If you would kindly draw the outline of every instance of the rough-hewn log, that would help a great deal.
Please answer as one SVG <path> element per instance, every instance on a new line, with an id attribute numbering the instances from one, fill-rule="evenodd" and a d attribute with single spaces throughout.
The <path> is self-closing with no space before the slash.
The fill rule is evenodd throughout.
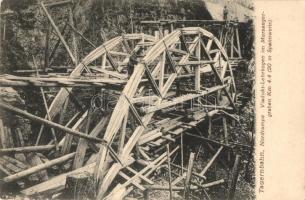
<path id="1" fill-rule="evenodd" d="M 52 149 L 56 146 L 54 145 L 42 145 L 40 146 L 28 146 L 22 147 L 8 148 L 0 149 L 0 154 L 19 153 L 32 152 L 36 152 L 47 151 Z"/>
<path id="2" fill-rule="evenodd" d="M 57 164 L 62 163 L 72 158 L 75 154 L 76 153 L 73 153 L 57 158 L 48 162 L 44 163 L 28 169 L 12 175 L 8 176 L 4 178 L 3 177 L 3 181 L 7 183 L 12 182 L 24 177 L 35 173 L 53 166 Z"/>

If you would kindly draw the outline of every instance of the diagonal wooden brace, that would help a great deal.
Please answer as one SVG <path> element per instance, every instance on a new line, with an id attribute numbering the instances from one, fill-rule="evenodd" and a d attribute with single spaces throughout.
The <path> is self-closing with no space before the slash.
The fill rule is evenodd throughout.
<path id="1" fill-rule="evenodd" d="M 136 109 L 128 97 L 124 94 L 124 96 L 128 102 L 130 106 L 132 113 L 136 119 L 138 123 L 142 126 L 146 128 L 146 127 L 141 119 L 141 118 Z"/>
<path id="2" fill-rule="evenodd" d="M 158 94 L 158 96 L 162 97 L 161 98 L 163 97 L 161 91 L 160 91 L 158 86 L 154 79 L 153 78 L 151 71 L 149 70 L 145 63 L 144 64 L 145 70 L 147 75 L 148 75 L 149 80 L 153 87 L 154 92 Z"/>

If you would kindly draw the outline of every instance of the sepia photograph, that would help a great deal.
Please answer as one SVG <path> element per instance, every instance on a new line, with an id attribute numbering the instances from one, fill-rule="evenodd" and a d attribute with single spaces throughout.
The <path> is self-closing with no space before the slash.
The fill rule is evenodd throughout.
<path id="1" fill-rule="evenodd" d="M 255 200 L 256 172 L 255 146 L 256 142 L 255 79 L 255 7 L 252 0 L 0 0 L 0 199 L 5 199 L 113 200 Z"/>

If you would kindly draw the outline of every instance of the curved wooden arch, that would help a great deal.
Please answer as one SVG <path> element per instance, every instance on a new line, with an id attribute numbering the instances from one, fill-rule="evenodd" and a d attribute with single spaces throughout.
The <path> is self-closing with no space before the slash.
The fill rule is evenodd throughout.
<path id="1" fill-rule="evenodd" d="M 87 65 L 88 65 L 99 58 L 105 55 L 110 51 L 120 45 L 125 45 L 123 44 L 127 42 L 125 41 L 136 40 L 141 40 L 141 42 L 145 42 L 146 41 L 151 42 L 155 42 L 156 38 L 152 36 L 144 34 L 127 34 L 125 35 L 116 37 L 106 42 L 98 47 L 92 51 L 84 58 L 82 60 L 75 68 L 72 72 L 71 71 L 70 77 L 77 77 L 81 75 Z M 62 88 L 58 93 L 49 108 L 49 112 L 52 119 L 59 112 L 65 100 L 69 94 L 67 90 Z M 137 49 L 140 45 L 141 44 L 137 44 Z"/>
<path id="2" fill-rule="evenodd" d="M 224 104 L 220 101 L 217 102 L 217 106 L 225 105 L 235 109 L 234 103 L 236 90 L 232 71 L 228 61 L 228 57 L 219 40 L 213 36 L 210 32 L 198 27 L 188 27 L 174 31 L 160 40 L 148 51 L 140 63 L 136 65 L 134 71 L 122 92 L 113 111 L 103 139 L 111 145 L 115 139 L 123 123 L 125 116 L 127 119 L 129 110 L 137 121 L 137 125 L 134 129 L 128 140 L 118 152 L 121 163 L 114 162 L 108 170 L 107 164 L 109 160 L 108 149 L 101 145 L 94 174 L 99 178 L 99 190 L 97 199 L 101 199 L 105 196 L 108 189 L 120 170 L 132 163 L 131 154 L 136 144 L 149 125 L 155 113 L 161 109 L 173 106 L 178 102 L 182 103 L 194 99 L 205 97 L 212 93 L 218 93 L 218 96 L 223 96 L 227 98 L 227 102 Z M 194 77 L 195 87 L 193 90 L 183 95 L 176 95 L 174 99 L 168 100 L 169 91 L 173 89 L 173 84 L 180 77 L 190 77 Z M 210 74 L 215 80 L 214 86 L 208 87 L 203 87 L 200 81 L 202 74 Z M 140 98 L 145 99 L 149 98 L 153 99 L 148 106 L 135 106 L 135 100 Z M 115 191 L 120 191 L 124 193 L 126 184 L 121 185 L 119 184 L 107 197 L 111 198 Z M 146 78 L 150 81 L 150 86 L 144 86 L 140 85 L 141 81 Z M 153 93 L 147 92 L 152 89 Z M 140 114 L 139 110 L 144 112 Z"/>

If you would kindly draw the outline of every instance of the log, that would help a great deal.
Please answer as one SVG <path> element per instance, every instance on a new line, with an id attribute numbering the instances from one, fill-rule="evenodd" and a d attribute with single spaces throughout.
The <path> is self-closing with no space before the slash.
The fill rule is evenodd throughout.
<path id="1" fill-rule="evenodd" d="M 0 154 L 19 153 L 32 152 L 36 152 L 47 151 L 52 149 L 56 146 L 54 145 L 42 145 L 40 146 L 28 146 L 22 147 L 10 148 L 0 149 Z"/>
<path id="2" fill-rule="evenodd" d="M 75 155 L 75 153 L 71 153 L 71 154 L 66 155 L 59 158 L 57 158 L 48 162 L 41 164 L 40 164 L 36 166 L 20 172 L 7 177 L 3 178 L 3 181 L 7 183 L 12 182 L 24 177 L 35 173 L 40 171 L 51 167 L 57 164 L 63 163 L 64 162 L 74 157 Z"/>

